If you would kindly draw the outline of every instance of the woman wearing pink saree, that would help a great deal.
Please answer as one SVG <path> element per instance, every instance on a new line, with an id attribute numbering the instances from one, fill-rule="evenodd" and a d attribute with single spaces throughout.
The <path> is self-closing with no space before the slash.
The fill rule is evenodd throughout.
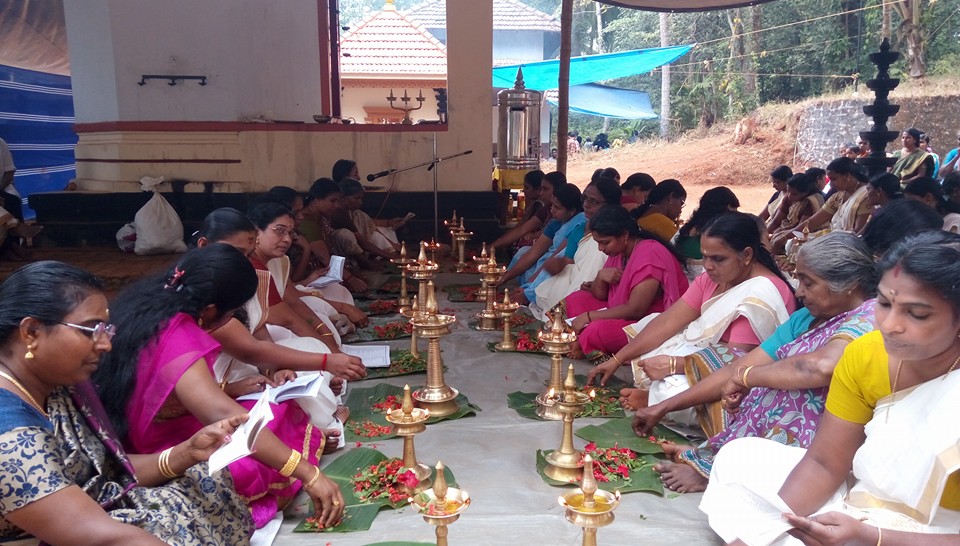
<path id="1" fill-rule="evenodd" d="M 187 253 L 167 276 L 143 280 L 123 292 L 112 307 L 113 320 L 122 326 L 123 333 L 115 337 L 114 352 L 106 356 L 95 377 L 106 409 L 131 453 L 152 453 L 175 445 L 221 415 L 241 413 L 245 409 L 222 391 L 210 371 L 221 346 L 207 333 L 223 326 L 256 290 L 257 278 L 250 263 L 239 251 L 228 245 L 216 244 Z M 343 501 L 338 487 L 321 473 L 316 465 L 323 446 L 323 435 L 310 424 L 307 415 L 295 404 L 271 405 L 275 417 L 258 438 L 253 455 L 229 464 L 237 491 L 249 505 L 256 526 L 260 528 L 303 487 L 310 495 L 324 525 L 334 524 L 342 515 Z"/>

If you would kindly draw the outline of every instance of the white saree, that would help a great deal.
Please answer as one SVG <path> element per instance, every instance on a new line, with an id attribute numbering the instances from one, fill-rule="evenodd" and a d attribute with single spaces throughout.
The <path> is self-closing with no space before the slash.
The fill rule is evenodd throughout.
<path id="1" fill-rule="evenodd" d="M 638 386 L 649 389 L 649 405 L 655 404 L 691 388 L 688 379 L 684 374 L 671 375 L 661 380 L 651 381 L 638 364 L 644 359 L 659 355 L 686 356 L 720 342 L 721 337 L 733 321 L 742 316 L 746 317 L 758 339 L 762 340 L 772 335 L 776 328 L 789 318 L 789 313 L 780 293 L 770 279 L 761 276 L 749 279 L 708 300 L 701 308 L 701 315 L 681 332 L 667 340 L 657 348 L 631 361 L 635 382 Z M 697 423 L 694 408 L 692 408 L 668 414 L 675 421 L 692 426 Z M 635 338 L 658 314 L 651 314 L 634 324 L 623 328 L 629 338 Z"/>
<path id="2" fill-rule="evenodd" d="M 579 242 L 574 258 L 574 263 L 566 266 L 561 272 L 546 279 L 536 287 L 536 301 L 530 302 L 529 307 L 534 317 L 541 321 L 547 321 L 546 313 L 571 294 L 580 289 L 581 283 L 593 281 L 597 274 L 602 268 L 608 256 L 600 251 L 598 245 L 589 232 Z"/>

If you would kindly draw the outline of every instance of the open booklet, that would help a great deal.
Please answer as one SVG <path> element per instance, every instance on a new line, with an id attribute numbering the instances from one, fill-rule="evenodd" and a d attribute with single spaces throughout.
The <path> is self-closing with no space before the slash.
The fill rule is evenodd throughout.
<path id="1" fill-rule="evenodd" d="M 406 224 L 410 220 L 416 216 L 416 214 L 412 212 L 408 212 L 405 216 L 394 223 L 391 227 L 394 229 L 398 229 Z"/>
<path id="2" fill-rule="evenodd" d="M 312 288 L 322 288 L 331 284 L 343 281 L 343 271 L 345 263 L 345 259 L 343 256 L 331 255 L 330 259 L 328 272 L 324 275 L 311 282 L 308 286 Z"/>
<path id="3" fill-rule="evenodd" d="M 263 429 L 274 417 L 270 404 L 268 403 L 270 388 L 268 387 L 264 395 L 250 410 L 248 421 L 238 428 L 232 435 L 232 440 L 218 448 L 210 457 L 208 463 L 208 473 L 212 475 L 231 463 L 251 454 L 258 436 Z"/>
<path id="4" fill-rule="evenodd" d="M 391 363 L 390 358 L 390 345 L 342 345 L 340 348 L 343 353 L 360 358 L 366 368 L 378 368 L 389 367 Z"/>
<path id="5" fill-rule="evenodd" d="M 769 495 L 762 495 L 740 484 L 726 484 L 730 492 L 736 495 L 736 501 L 730 503 L 729 508 L 736 512 L 736 516 L 741 523 L 741 531 L 739 537 L 747 546 L 766 546 L 774 542 L 793 526 L 782 516 L 786 513 L 793 514 L 793 510 L 777 494 Z"/>
<path id="6" fill-rule="evenodd" d="M 278 404 L 285 401 L 300 398 L 316 398 L 319 394 L 322 387 L 327 379 L 324 374 L 317 373 L 301 374 L 295 379 L 278 386 L 266 389 L 264 392 L 256 392 L 237 397 L 237 401 L 252 400 L 260 400 L 265 398 L 271 403 Z"/>

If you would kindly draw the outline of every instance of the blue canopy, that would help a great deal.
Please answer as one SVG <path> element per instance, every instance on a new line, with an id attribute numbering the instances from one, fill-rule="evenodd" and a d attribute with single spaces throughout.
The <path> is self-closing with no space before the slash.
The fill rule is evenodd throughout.
<path id="1" fill-rule="evenodd" d="M 597 84 L 584 84 L 570 87 L 569 107 L 570 111 L 579 113 L 613 118 L 630 119 L 654 119 L 659 116 L 652 109 L 648 93 L 640 91 L 605 86 Z M 548 91 L 545 95 L 547 101 L 553 104 L 557 104 L 556 91 Z"/>
<path id="2" fill-rule="evenodd" d="M 665 64 L 669 64 L 687 53 L 694 45 L 673 46 L 570 58 L 570 86 L 615 79 L 645 73 Z M 493 86 L 500 88 L 512 88 L 515 84 L 517 69 L 522 66 L 525 88 L 541 91 L 557 88 L 559 79 L 559 60 L 548 60 L 493 68 L 492 76 Z"/>

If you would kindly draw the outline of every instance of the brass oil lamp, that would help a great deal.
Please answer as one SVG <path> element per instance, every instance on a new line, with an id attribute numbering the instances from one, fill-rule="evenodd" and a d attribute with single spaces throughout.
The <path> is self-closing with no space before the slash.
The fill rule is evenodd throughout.
<path id="1" fill-rule="evenodd" d="M 413 316 L 411 322 L 419 338 L 428 338 L 427 368 L 427 378 L 426 385 L 418 389 L 413 393 L 413 397 L 418 407 L 426 408 L 430 411 L 430 415 L 442 417 L 455 413 L 460 408 L 456 400 L 459 393 L 457 389 L 451 387 L 444 383 L 443 367 L 439 341 L 440 337 L 450 333 L 450 327 L 456 320 L 456 316 L 439 314 L 434 289 L 434 283 L 429 281 L 424 291 L 427 295 L 427 302 L 424 310 Z"/>
<path id="2" fill-rule="evenodd" d="M 436 527 L 437 546 L 448 546 L 447 536 L 448 532 L 447 526 L 457 521 L 460 515 L 470 504 L 470 497 L 463 489 L 448 487 L 443 471 L 445 466 L 439 461 L 436 467 L 436 478 L 431 489 L 423 491 L 410 499 L 411 505 L 415 507 L 426 522 Z"/>
<path id="3" fill-rule="evenodd" d="M 390 262 L 398 266 L 401 273 L 401 286 L 400 295 L 397 301 L 398 308 L 398 312 L 402 314 L 411 307 L 411 303 L 407 289 L 407 278 L 406 267 L 416 262 L 413 258 L 408 258 L 405 242 L 402 242 L 399 257 L 390 259 Z"/>
<path id="4" fill-rule="evenodd" d="M 498 350 L 505 351 L 511 351 L 516 349 L 516 344 L 513 338 L 510 323 L 512 317 L 519 307 L 519 304 L 510 300 L 508 289 L 504 289 L 504 297 L 502 302 L 495 304 L 495 309 L 499 314 L 503 322 L 503 340 L 494 347 Z"/>
<path id="5" fill-rule="evenodd" d="M 495 255 L 491 253 L 486 264 L 478 267 L 481 277 L 481 291 L 484 295 L 485 299 L 485 308 L 476 315 L 479 330 L 487 331 L 498 330 L 499 326 L 500 313 L 496 311 L 495 307 L 496 293 L 496 284 L 506 271 L 506 267 L 497 264 Z"/>
<path id="6" fill-rule="evenodd" d="M 597 529 L 611 524 L 615 518 L 613 511 L 619 506 L 620 498 L 619 491 L 612 493 L 598 488 L 593 469 L 594 464 L 591 456 L 587 455 L 583 458 L 584 472 L 580 488 L 564 493 L 559 499 L 559 503 L 565 510 L 565 516 L 568 521 L 582 528 L 583 532 L 582 546 L 597 546 Z"/>
<path id="7" fill-rule="evenodd" d="M 425 421 L 429 418 L 429 411 L 421 408 L 415 408 L 413 402 L 409 385 L 405 385 L 401 408 L 390 411 L 386 416 L 387 421 L 393 424 L 396 434 L 403 438 L 403 466 L 402 473 L 408 470 L 414 473 L 419 482 L 415 489 L 409 493 L 415 494 L 431 486 L 431 468 L 417 461 L 414 444 L 414 436 L 426 429 Z"/>
<path id="8" fill-rule="evenodd" d="M 416 328 L 413 328 L 411 332 L 411 338 L 409 351 L 413 357 L 418 358 L 420 357 L 418 346 L 418 337 Z M 419 312 L 418 298 L 414 298 L 412 301 L 412 305 L 401 314 L 408 319 L 411 319 L 416 316 Z"/>
<path id="9" fill-rule="evenodd" d="M 427 282 L 435 278 L 437 272 L 439 267 L 435 260 L 431 261 L 426 259 L 426 251 L 429 245 L 421 240 L 419 256 L 415 263 L 407 265 L 407 272 L 411 279 L 418 281 L 418 306 L 421 311 L 426 310 L 426 288 Z"/>
<path id="10" fill-rule="evenodd" d="M 576 415 L 582 411 L 592 397 L 578 390 L 574 375 L 574 366 L 571 364 L 563 384 L 563 390 L 553 395 L 555 409 L 562 415 L 562 421 L 563 425 L 561 445 L 559 449 L 546 455 L 547 465 L 543 472 L 550 478 L 559 481 L 572 483 L 579 481 L 583 475 L 583 453 L 573 447 L 573 423 Z"/>
<path id="11" fill-rule="evenodd" d="M 456 253 L 458 242 L 456 236 L 457 233 L 463 230 L 463 227 L 457 217 L 456 210 L 454 210 L 451 220 L 444 220 L 444 226 L 449 229 L 451 240 L 451 253 Z"/>
<path id="12" fill-rule="evenodd" d="M 435 264 L 438 264 L 437 257 L 437 253 L 441 248 L 441 243 L 436 242 L 433 238 L 430 243 L 425 243 L 426 250 L 430 252 L 430 261 Z"/>
<path id="13" fill-rule="evenodd" d="M 551 322 L 546 325 L 544 329 L 539 332 L 539 338 L 544 347 L 544 351 L 551 355 L 550 375 L 545 391 L 537 396 L 537 416 L 547 420 L 561 420 L 564 416 L 556 409 L 556 399 L 555 394 L 563 390 L 562 365 L 562 355 L 568 354 L 577 338 L 576 334 L 565 325 L 560 312 L 553 314 Z"/>
<path id="14" fill-rule="evenodd" d="M 452 239 L 455 243 L 455 246 L 458 257 L 458 261 L 456 265 L 456 272 L 460 273 L 466 270 L 468 266 L 465 261 L 465 256 L 466 242 L 473 237 L 473 232 L 466 231 L 466 230 L 463 224 L 463 220 L 461 217 L 461 223 L 457 232 L 452 234 Z"/>
<path id="15" fill-rule="evenodd" d="M 473 256 L 474 263 L 475 261 L 478 266 L 485 264 L 488 260 L 488 253 L 487 246 L 486 242 L 483 242 L 481 252 L 479 256 Z"/>

